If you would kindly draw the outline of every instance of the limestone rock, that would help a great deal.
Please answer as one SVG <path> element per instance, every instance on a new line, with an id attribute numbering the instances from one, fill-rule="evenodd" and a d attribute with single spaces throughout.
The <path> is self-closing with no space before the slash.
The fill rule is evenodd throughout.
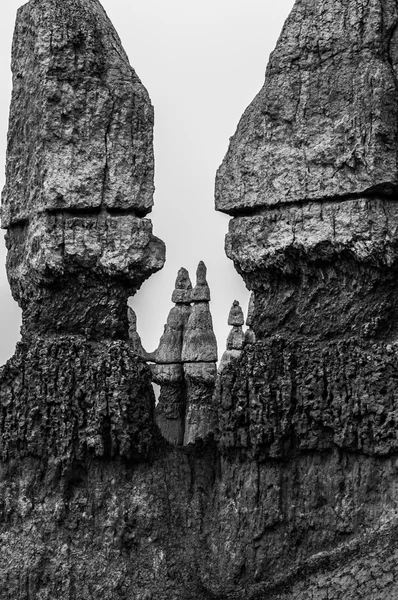
<path id="1" fill-rule="evenodd" d="M 216 407 L 213 402 L 213 397 L 217 373 L 217 368 L 215 363 L 198 363 L 192 363 L 184 364 L 184 374 L 187 387 L 187 406 L 185 422 L 184 445 L 192 444 L 199 440 L 204 440 L 211 434 L 215 432 L 217 421 Z"/>
<path id="2" fill-rule="evenodd" d="M 191 313 L 189 317 L 184 336 L 182 351 L 182 360 L 184 363 L 195 362 L 217 362 L 217 343 L 213 329 L 212 319 L 208 302 L 198 302 L 192 306 Z"/>
<path id="3" fill-rule="evenodd" d="M 129 305 L 128 310 L 129 332 L 129 339 L 131 346 L 133 350 L 138 356 L 147 361 L 148 356 L 145 350 L 142 345 L 142 342 L 137 330 L 137 318 L 136 314 L 133 309 Z"/>
<path id="4" fill-rule="evenodd" d="M 250 496 L 265 509 L 252 556 L 247 561 L 247 549 L 240 548 L 242 571 L 254 566 L 242 585 L 246 596 L 288 600 L 332 598 L 395 598 L 397 587 L 395 575 L 381 574 L 398 564 L 396 524 L 380 482 L 390 486 L 395 479 L 390 462 L 396 451 L 397 378 L 398 286 L 398 216 L 395 197 L 397 191 L 398 109 L 398 7 L 392 0 L 359 2 L 297 0 L 268 65 L 265 85 L 243 116 L 216 179 L 216 208 L 233 215 L 226 241 L 226 251 L 256 299 L 249 310 L 245 348 L 225 352 L 218 373 L 215 400 L 218 410 L 217 446 L 226 457 L 238 456 L 248 471 L 240 488 L 244 506 Z M 359 498 L 362 506 L 379 506 L 362 521 L 341 507 L 354 506 Z M 242 513 L 233 526 L 236 496 L 233 509 L 225 516 L 224 527 L 239 531 Z M 239 553 L 237 544 L 225 555 L 224 569 Z M 378 478 L 365 488 L 359 471 Z M 250 479 L 264 467 L 264 478 Z M 305 496 L 308 509 L 297 509 Z M 253 510 L 248 525 L 257 519 Z"/>
<path id="5" fill-rule="evenodd" d="M 203 261 L 200 262 L 197 269 L 196 278 L 196 283 L 195 287 L 192 292 L 191 300 L 194 302 L 209 302 L 211 298 L 210 295 L 210 289 L 208 285 L 206 277 L 207 275 L 207 269 Z"/>
<path id="6" fill-rule="evenodd" d="M 245 335 L 243 331 L 241 325 L 240 327 L 235 326 L 231 330 L 227 339 L 227 350 L 242 350 L 244 346 L 245 342 Z"/>
<path id="7" fill-rule="evenodd" d="M 232 214 L 274 205 L 344 197 L 348 195 L 390 194 L 397 189 L 398 177 L 397 149 L 398 139 L 398 110 L 397 87 L 398 53 L 398 9 L 395 0 L 372 0 L 366 3 L 337 0 L 314 2 L 310 0 L 297 0 L 271 57 L 266 73 L 264 86 L 245 112 L 232 139 L 226 156 L 217 174 L 216 191 L 216 209 Z"/>
<path id="8" fill-rule="evenodd" d="M 255 297 L 253 291 L 250 296 L 246 321 L 246 324 L 248 328 L 245 333 L 245 344 L 247 345 L 254 344 L 256 340 L 256 336 L 252 327 L 254 322 L 255 302 Z"/>
<path id="9" fill-rule="evenodd" d="M 168 316 L 167 322 L 157 350 L 155 352 L 155 360 L 158 364 L 177 363 L 181 363 L 182 359 L 183 341 L 188 322 L 191 312 L 191 307 L 181 303 L 172 308 Z"/>
<path id="10" fill-rule="evenodd" d="M 234 302 L 231 308 L 228 319 L 228 325 L 233 326 L 243 326 L 244 324 L 244 317 L 243 312 L 240 306 L 238 301 L 234 301 Z"/>
<path id="11" fill-rule="evenodd" d="M 154 113 L 147 91 L 130 65 L 119 38 L 98 0 L 65 0 L 61 2 L 50 0 L 32 0 L 19 9 L 14 36 L 12 61 L 13 85 L 7 159 L 7 181 L 3 196 L 3 227 L 29 220 L 45 211 L 96 210 L 134 211 L 141 216 L 149 212 L 153 204 L 154 183 L 153 132 Z"/>
<path id="12" fill-rule="evenodd" d="M 253 292 L 250 295 L 248 307 L 248 311 L 246 320 L 246 324 L 248 327 L 252 327 L 254 319 L 255 305 L 255 296 Z"/>
<path id="13" fill-rule="evenodd" d="M 176 364 L 154 364 L 150 366 L 153 380 L 156 384 L 161 385 L 178 382 L 183 379 L 183 365 L 180 363 Z"/>
<path id="14" fill-rule="evenodd" d="M 178 273 L 175 285 L 175 289 L 172 296 L 172 302 L 179 303 L 190 304 L 191 300 L 191 296 L 192 286 L 188 271 L 184 268 L 181 268 Z"/>
<path id="15" fill-rule="evenodd" d="M 14 36 L 12 61 L 13 85 L 8 141 L 6 179 L 2 201 L 2 224 L 7 230 L 7 271 L 13 295 L 24 311 L 24 332 L 63 333 L 73 332 L 95 338 L 103 336 L 127 339 L 126 297 L 135 293 L 145 279 L 164 265 L 165 245 L 152 235 L 151 221 L 140 218 L 150 211 L 153 201 L 153 110 L 146 90 L 130 66 L 117 34 L 98 1 L 68 0 L 61 2 L 50 0 L 32 0 L 19 10 Z"/>

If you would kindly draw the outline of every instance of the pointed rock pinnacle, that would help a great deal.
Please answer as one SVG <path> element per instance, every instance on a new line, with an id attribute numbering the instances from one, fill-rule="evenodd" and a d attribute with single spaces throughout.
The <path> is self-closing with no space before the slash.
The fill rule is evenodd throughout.
<path id="1" fill-rule="evenodd" d="M 178 273 L 175 285 L 175 289 L 172 295 L 172 302 L 177 303 L 188 304 L 191 302 L 192 284 L 189 276 L 189 272 L 183 267 L 178 271 Z"/>
<path id="2" fill-rule="evenodd" d="M 191 298 L 193 302 L 210 302 L 210 289 L 207 282 L 207 269 L 203 261 L 200 261 L 198 265 L 196 276 L 196 285 L 193 290 Z"/>

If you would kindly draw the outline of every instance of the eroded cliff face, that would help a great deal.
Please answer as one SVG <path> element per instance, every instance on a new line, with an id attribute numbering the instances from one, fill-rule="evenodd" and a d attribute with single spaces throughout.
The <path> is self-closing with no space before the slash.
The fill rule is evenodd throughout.
<path id="1" fill-rule="evenodd" d="M 185 270 L 179 271 L 171 311 L 158 350 L 151 356 L 143 349 L 127 299 L 164 261 L 164 246 L 153 234 L 148 218 L 153 192 L 152 109 L 147 93 L 129 65 L 116 33 L 97 0 L 32 0 L 18 12 L 13 54 L 14 88 L 11 110 L 6 185 L 3 196 L 3 225 L 7 230 L 7 270 L 13 294 L 23 309 L 22 339 L 13 358 L 0 370 L 0 599 L 120 600 L 359 599 L 387 600 L 398 597 L 397 520 L 397 284 L 395 24 L 397 19 L 395 2 L 297 1 L 271 60 L 263 90 L 243 117 L 217 178 L 217 208 L 233 215 L 226 250 L 253 293 L 245 333 L 243 312 L 235 301 L 229 314 L 230 335 L 216 375 L 217 350 L 212 326 L 205 266 L 200 264 L 194 289 Z M 156 408 L 151 378 L 163 387 Z"/>
<path id="2" fill-rule="evenodd" d="M 218 386 L 220 449 L 224 456 L 238 455 L 265 474 L 250 485 L 250 476 L 242 476 L 247 493 L 255 498 L 252 522 L 265 509 L 262 532 L 253 535 L 253 564 L 262 565 L 246 581 L 263 580 L 262 593 L 271 598 L 393 598 L 397 595 L 396 510 L 391 502 L 396 487 L 397 343 L 397 325 L 396 106 L 396 41 L 397 15 L 395 2 L 313 2 L 297 0 L 268 65 L 264 87 L 243 115 L 216 179 L 216 208 L 232 215 L 225 249 L 254 295 L 252 326 L 254 336 L 238 358 L 222 371 Z M 243 517 L 243 501 L 237 511 Z"/>

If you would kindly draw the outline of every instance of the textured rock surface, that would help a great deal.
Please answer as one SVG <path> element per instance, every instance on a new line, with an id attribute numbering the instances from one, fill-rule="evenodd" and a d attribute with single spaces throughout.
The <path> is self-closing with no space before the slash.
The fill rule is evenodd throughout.
<path id="1" fill-rule="evenodd" d="M 216 180 L 216 207 L 233 215 L 226 241 L 226 251 L 252 292 L 244 350 L 223 356 L 215 397 L 219 407 L 219 449 L 224 456 L 241 458 L 234 507 L 239 505 L 238 495 L 245 494 L 251 517 L 244 525 L 239 507 L 235 521 L 232 509 L 225 518 L 236 531 L 253 527 L 258 517 L 254 507 L 258 497 L 263 530 L 253 535 L 253 551 L 241 549 L 243 594 L 232 590 L 228 598 L 332 599 L 345 598 L 393 599 L 397 589 L 396 511 L 387 498 L 396 485 L 395 462 L 396 458 L 398 286 L 396 185 L 397 173 L 396 2 L 383 1 L 355 2 L 297 0 L 267 69 L 265 86 L 244 114 Z M 231 566 L 241 550 L 235 548 L 225 559 Z M 254 474 L 265 469 L 267 484 Z"/>
<path id="2" fill-rule="evenodd" d="M 13 93 L 8 141 L 7 182 L 3 197 L 3 226 L 31 219 L 37 212 L 103 208 L 135 211 L 140 214 L 148 213 L 153 205 L 154 167 L 152 142 L 153 108 L 146 90 L 130 65 L 117 34 L 98 1 L 68 0 L 62 3 L 52 0 L 32 0 L 19 10 L 13 45 Z"/>
<path id="3" fill-rule="evenodd" d="M 315 5 L 298 0 L 269 66 L 276 79 L 262 94 L 274 100 L 265 111 L 264 121 L 273 136 L 258 137 L 253 147 L 250 124 L 253 111 L 246 112 L 219 179 L 228 205 L 218 207 L 236 214 L 227 237 L 227 252 L 253 292 L 244 337 L 242 312 L 235 302 L 229 318 L 232 331 L 218 373 L 205 266 L 200 263 L 193 291 L 187 271 L 179 270 L 172 310 L 158 351 L 149 358 L 157 363 L 144 365 L 133 315 L 128 316 L 126 297 L 163 262 L 163 244 L 151 236 L 150 223 L 141 218 L 150 206 L 151 130 L 146 119 L 152 113 L 145 91 L 134 79 L 114 31 L 96 0 L 32 1 L 20 11 L 14 48 L 14 84 L 3 223 L 8 228 L 8 272 L 14 295 L 24 308 L 23 338 L 13 358 L 0 370 L 0 600 L 385 600 L 397 598 L 397 269 L 395 196 L 385 197 L 388 184 L 395 184 L 395 93 L 389 84 L 394 62 L 396 4 L 330 0 Z M 105 180 L 94 181 L 101 145 L 96 136 L 107 108 L 102 104 L 102 83 L 115 94 L 115 122 L 110 115 Z M 75 112 L 77 155 L 66 169 L 66 120 L 57 117 L 57 106 L 68 106 Z M 353 143 L 366 162 L 338 169 L 334 179 L 327 176 L 333 160 L 337 163 Z M 310 149 L 311 177 L 303 176 L 295 146 Z M 64 184 L 70 203 L 66 209 L 50 205 Z M 61 98 L 48 106 L 46 85 L 62 90 Z M 290 111 L 291 93 L 297 109 L 293 120 L 282 119 L 279 110 Z M 98 115 L 97 129 L 80 131 L 91 115 Z M 150 377 L 162 387 L 156 410 Z M 243 187 L 235 169 L 245 155 Z M 97 186 L 105 191 L 98 210 Z M 261 161 L 272 152 L 273 166 Z M 93 185 L 92 203 L 84 191 Z"/>
<path id="4" fill-rule="evenodd" d="M 152 235 L 151 221 L 140 218 L 151 210 L 153 190 L 153 111 L 148 94 L 130 65 L 114 29 L 98 1 L 68 0 L 64 2 L 32 0 L 19 10 L 13 44 L 13 89 L 8 140 L 6 179 L 2 202 L 2 224 L 7 230 L 7 271 L 13 295 L 24 310 L 24 328 L 27 333 L 32 328 L 47 333 L 53 329 L 58 333 L 91 331 L 93 337 L 121 337 L 126 330 L 126 298 L 137 290 L 145 279 L 163 266 L 165 253 L 164 244 Z M 79 306 L 80 287 L 92 298 L 83 298 Z M 101 299 L 95 310 L 94 297 Z"/>
<path id="5" fill-rule="evenodd" d="M 396 149 L 398 141 L 397 117 L 398 103 L 396 74 L 398 66 L 397 6 L 395 0 L 369 0 L 361 2 L 338 0 L 322 2 L 297 0 L 287 21 L 268 65 L 264 86 L 242 117 L 223 163 L 218 172 L 216 191 L 216 207 L 233 215 L 241 209 L 249 210 L 275 204 L 330 198 L 379 191 L 388 194 L 397 189 L 398 173 Z"/>
<path id="6" fill-rule="evenodd" d="M 217 418 L 213 400 L 216 378 L 217 343 L 215 338 L 209 305 L 210 291 L 206 278 L 207 269 L 202 261 L 198 264 L 196 284 L 193 290 L 187 270 L 183 268 L 179 270 L 172 298 L 177 304 L 170 312 L 164 332 L 154 356 L 156 364 L 152 366 L 153 381 L 161 386 L 159 401 L 156 408 L 156 421 L 165 439 L 175 445 L 187 445 L 206 438 L 216 430 Z"/>

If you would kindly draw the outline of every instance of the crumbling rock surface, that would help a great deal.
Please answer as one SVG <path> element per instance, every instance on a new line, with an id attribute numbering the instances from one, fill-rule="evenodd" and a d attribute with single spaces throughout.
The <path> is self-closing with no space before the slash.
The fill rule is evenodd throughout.
<path id="1" fill-rule="evenodd" d="M 284 28 L 268 65 L 263 88 L 246 110 L 233 137 L 227 154 L 217 174 L 216 193 L 216 208 L 233 215 L 243 209 L 250 211 L 266 206 L 382 192 L 388 195 L 397 190 L 398 170 L 396 149 L 398 141 L 397 117 L 398 107 L 397 83 L 398 53 L 398 12 L 395 0 L 329 0 L 321 2 L 297 0 Z"/>
<path id="2" fill-rule="evenodd" d="M 109 336 L 118 338 L 127 330 L 125 305 L 128 295 L 134 294 L 144 280 L 163 266 L 165 257 L 164 243 L 152 235 L 151 221 L 140 218 L 150 211 L 153 203 L 153 109 L 147 92 L 130 65 L 116 32 L 98 1 L 70 0 L 33 0 L 19 9 L 13 44 L 13 88 L 8 139 L 6 181 L 2 199 L 2 226 L 7 229 L 7 271 L 13 295 L 24 311 L 24 329 L 46 332 L 54 328 L 57 333 L 84 333 L 85 328 L 91 330 L 94 337 Z M 91 289 L 93 297 L 103 298 L 97 314 L 88 315 L 82 304 L 93 306 L 93 300 L 76 305 L 67 294 L 70 289 L 79 303 L 78 288 Z M 106 314 L 106 304 L 111 304 L 112 324 Z M 76 312 L 83 317 L 78 324 Z"/>
<path id="3" fill-rule="evenodd" d="M 268 65 L 264 87 L 243 115 L 216 179 L 216 208 L 233 215 L 226 241 L 226 252 L 253 293 L 244 348 L 222 361 L 217 383 L 219 450 L 226 458 L 239 455 L 241 480 L 236 489 L 262 497 L 268 525 L 266 533 L 254 536 L 259 555 L 265 557 L 262 567 L 248 575 L 248 562 L 242 569 L 248 583 L 244 598 L 312 598 L 393 598 L 397 591 L 396 512 L 386 499 L 384 484 L 394 489 L 397 475 L 390 469 L 396 459 L 398 286 L 396 187 L 397 169 L 396 3 L 387 1 L 354 2 L 297 0 Z M 266 470 L 269 494 L 265 483 L 254 483 L 246 470 L 250 464 Z M 237 508 L 236 530 L 249 528 Z M 251 553 L 248 549 L 242 552 L 242 561 Z M 255 565 L 258 559 L 255 553 L 249 565 Z M 272 472 L 278 483 L 272 488 Z M 379 483 L 373 484 L 376 472 Z"/>
<path id="4" fill-rule="evenodd" d="M 235 301 L 228 320 L 232 330 L 218 371 L 205 264 L 199 264 L 195 289 L 183 268 L 178 274 L 172 309 L 158 350 L 150 355 L 144 352 L 127 299 L 164 261 L 164 245 L 152 235 L 151 223 L 143 218 L 152 204 L 152 109 L 146 92 L 129 65 L 116 34 L 97 0 L 32 0 L 19 11 L 13 54 L 14 82 L 3 211 L 8 247 L 7 271 L 13 293 L 23 309 L 22 339 L 13 358 L 0 370 L 0 600 L 44 600 L 265 600 L 386 600 L 397 596 L 397 297 L 397 217 L 395 203 L 397 141 L 395 71 L 396 5 L 390 0 L 355 2 L 298 0 L 271 59 L 265 87 L 244 116 L 218 176 L 217 208 L 234 214 L 225 248 L 252 292 L 247 322 Z M 162 387 L 157 405 L 149 379 Z"/>
<path id="5" fill-rule="evenodd" d="M 212 319 L 209 306 L 210 292 L 206 277 L 207 271 L 205 264 L 201 260 L 197 269 L 196 284 L 193 290 L 187 269 L 181 268 L 178 273 L 172 299 L 177 304 L 170 311 L 165 328 L 158 347 L 153 356 L 155 364 L 151 366 L 153 381 L 161 386 L 159 400 L 156 409 L 156 419 L 163 436 L 171 443 L 178 446 L 194 443 L 198 439 L 203 440 L 215 431 L 217 423 L 216 411 L 213 405 L 213 400 L 217 371 L 217 342 L 214 334 Z"/>

